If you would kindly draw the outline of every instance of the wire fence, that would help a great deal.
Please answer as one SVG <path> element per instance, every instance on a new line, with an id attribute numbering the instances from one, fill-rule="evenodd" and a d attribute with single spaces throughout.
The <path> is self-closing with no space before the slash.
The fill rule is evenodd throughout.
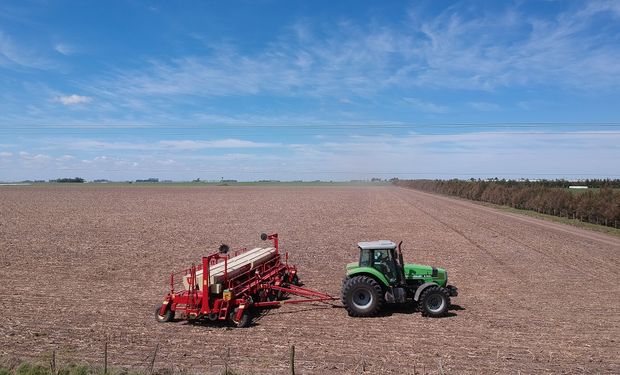
<path id="1" fill-rule="evenodd" d="M 238 359 L 231 356 L 231 346 L 221 347 L 220 353 L 202 363 L 209 366 L 208 371 L 199 371 L 185 368 L 181 369 L 168 362 L 164 362 L 163 366 L 158 366 L 158 361 L 165 361 L 161 358 L 159 342 L 155 344 L 152 349 L 140 363 L 129 367 L 110 366 L 111 357 L 108 348 L 108 341 L 105 341 L 101 352 L 101 359 L 85 363 L 81 361 L 77 362 L 72 358 L 58 350 L 52 350 L 50 354 L 30 361 L 22 361 L 10 363 L 0 361 L 0 373 L 6 375 L 159 375 L 183 375 L 206 374 L 229 375 L 242 375 L 255 373 L 256 371 L 263 372 L 267 370 L 274 374 L 273 369 L 257 368 L 251 365 L 252 369 L 248 370 L 240 369 L 236 363 Z M 294 375 L 300 373 L 299 362 L 296 358 L 298 350 L 294 344 L 287 345 L 288 353 L 272 360 L 278 369 L 277 373 Z M 411 375 L 442 374 L 447 374 L 444 363 L 440 357 L 434 364 L 414 363 L 404 372 Z M 350 374 L 374 374 L 381 370 L 372 365 L 372 361 L 360 356 L 356 361 L 356 365 L 346 368 L 346 372 Z M 317 358 L 314 362 L 318 363 L 322 361 Z M 302 365 L 307 361 L 302 361 Z"/>

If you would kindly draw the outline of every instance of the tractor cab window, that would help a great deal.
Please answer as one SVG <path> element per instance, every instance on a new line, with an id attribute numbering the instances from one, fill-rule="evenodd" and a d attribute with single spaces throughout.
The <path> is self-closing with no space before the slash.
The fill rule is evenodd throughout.
<path id="1" fill-rule="evenodd" d="M 372 251 L 370 250 L 360 250 L 360 267 L 372 267 Z"/>
<path id="2" fill-rule="evenodd" d="M 390 250 L 374 250 L 373 259 L 373 267 L 378 270 L 383 274 L 390 280 L 396 279 L 396 275 L 394 263 L 394 259 L 392 258 L 392 254 Z"/>

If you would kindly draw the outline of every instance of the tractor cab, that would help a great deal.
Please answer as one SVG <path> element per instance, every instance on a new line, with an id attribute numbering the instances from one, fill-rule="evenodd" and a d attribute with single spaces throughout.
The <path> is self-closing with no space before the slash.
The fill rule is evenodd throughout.
<path id="1" fill-rule="evenodd" d="M 404 271 L 402 259 L 402 254 L 400 250 L 400 244 L 397 246 L 394 242 L 385 240 L 378 240 L 380 241 L 362 242 L 357 243 L 360 250 L 359 267 L 370 267 L 377 270 L 388 280 L 390 285 L 396 285 L 404 283 Z"/>

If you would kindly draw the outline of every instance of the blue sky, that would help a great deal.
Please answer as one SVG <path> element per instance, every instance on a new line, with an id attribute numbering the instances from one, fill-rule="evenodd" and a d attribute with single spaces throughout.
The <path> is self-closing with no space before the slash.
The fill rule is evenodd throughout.
<path id="1" fill-rule="evenodd" d="M 524 177 L 537 178 L 620 177 L 620 1 L 414 1 L 410 2 L 258 1 L 207 2 L 203 1 L 57 1 L 3 1 L 0 5 L 0 181 L 80 176 L 87 178 L 129 179 L 153 177 L 164 179 L 324 179 L 415 178 Z"/>

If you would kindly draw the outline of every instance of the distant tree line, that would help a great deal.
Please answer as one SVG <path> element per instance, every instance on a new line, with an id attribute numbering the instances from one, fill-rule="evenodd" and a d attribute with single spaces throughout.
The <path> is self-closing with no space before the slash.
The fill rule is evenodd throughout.
<path id="1" fill-rule="evenodd" d="M 451 180 L 392 180 L 393 184 L 398 186 L 445 194 L 473 200 L 508 206 L 520 209 L 531 210 L 546 214 L 576 219 L 587 222 L 616 227 L 620 225 L 620 180 L 588 180 L 576 182 L 571 182 L 564 180 L 519 181 L 515 180 L 462 180 L 455 179 Z M 589 189 L 571 192 L 567 187 L 573 185 L 583 185 L 596 190 Z"/>
<path id="2" fill-rule="evenodd" d="M 159 179 L 157 178 L 150 178 L 146 179 L 136 179 L 135 182 L 138 183 L 158 183 L 159 181 Z"/>
<path id="3" fill-rule="evenodd" d="M 79 177 L 74 177 L 76 178 L 61 178 L 53 180 L 49 180 L 50 183 L 84 183 L 85 181 L 84 179 Z"/>

